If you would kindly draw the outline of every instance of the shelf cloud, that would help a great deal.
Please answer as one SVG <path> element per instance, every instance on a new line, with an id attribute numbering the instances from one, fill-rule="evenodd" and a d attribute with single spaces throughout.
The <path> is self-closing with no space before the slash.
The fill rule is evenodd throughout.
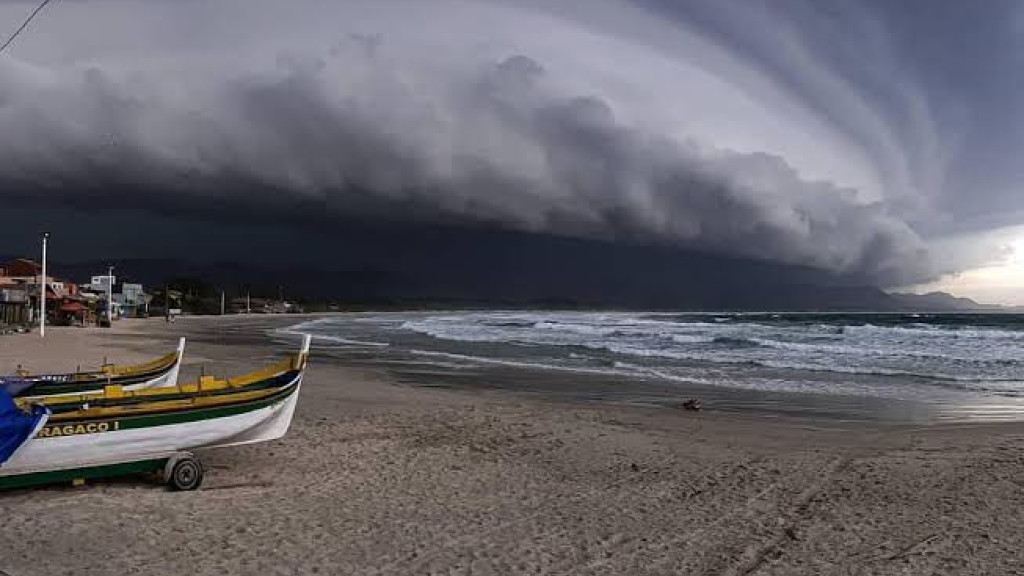
<path id="1" fill-rule="evenodd" d="M 769 14 L 728 3 L 692 2 L 679 6 L 595 1 L 584 4 L 440 0 L 436 2 L 132 2 L 91 0 L 52 6 L 0 64 L 0 199 L 10 205 L 50 203 L 95 209 L 139 208 L 163 215 L 201 216 L 212 211 L 237 221 L 355 218 L 471 225 L 637 244 L 673 246 L 864 276 L 883 286 L 922 281 L 970 262 L 934 262 L 933 243 L 960 208 L 948 191 L 946 173 L 957 158 L 926 89 L 930 80 L 896 57 L 898 49 L 874 14 L 846 13 L 852 34 L 810 3 L 791 2 Z M 16 1 L 0 5 L 5 22 L 29 7 Z"/>

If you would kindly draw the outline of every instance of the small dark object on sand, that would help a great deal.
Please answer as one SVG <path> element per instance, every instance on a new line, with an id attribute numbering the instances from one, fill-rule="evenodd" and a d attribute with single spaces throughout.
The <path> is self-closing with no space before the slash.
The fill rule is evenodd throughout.
<path id="1" fill-rule="evenodd" d="M 679 406 L 685 410 L 694 411 L 699 411 L 703 408 L 700 399 L 691 398 L 684 401 Z"/>

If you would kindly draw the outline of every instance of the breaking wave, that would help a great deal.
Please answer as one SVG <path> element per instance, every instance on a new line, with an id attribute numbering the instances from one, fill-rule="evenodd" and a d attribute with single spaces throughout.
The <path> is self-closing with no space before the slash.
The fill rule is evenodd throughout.
<path id="1" fill-rule="evenodd" d="M 433 361 L 464 366 L 499 366 L 621 377 L 624 386 L 634 379 L 771 391 L 868 396 L 914 400 L 952 394 L 1024 398 L 1024 315 L 785 314 L 781 313 L 746 314 L 718 313 L 710 314 L 512 311 L 461 312 L 378 313 L 327 318 L 292 327 L 291 333 L 313 333 L 323 342 L 362 354 L 403 354 L 415 356 L 420 363 Z"/>
<path id="2" fill-rule="evenodd" d="M 754 366 L 769 369 L 912 379 L 928 381 L 966 383 L 979 388 L 985 383 L 999 383 L 1003 388 L 1024 387 L 1024 322 L 1017 316 L 1005 316 L 999 326 L 971 324 L 972 317 L 966 316 L 956 323 L 943 316 L 941 323 L 932 324 L 920 316 L 909 316 L 903 325 L 891 316 L 765 315 L 682 315 L 587 313 L 483 312 L 433 315 L 404 322 L 400 328 L 444 341 L 485 343 L 601 351 L 618 357 L 717 365 Z"/>

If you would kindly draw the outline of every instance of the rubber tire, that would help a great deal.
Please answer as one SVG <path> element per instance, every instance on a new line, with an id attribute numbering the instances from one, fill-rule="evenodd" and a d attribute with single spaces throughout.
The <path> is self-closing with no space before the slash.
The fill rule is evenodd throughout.
<path id="1" fill-rule="evenodd" d="M 198 459 L 191 455 L 185 455 L 176 459 L 171 466 L 166 481 L 168 488 L 174 491 L 190 491 L 198 489 L 202 482 L 204 473 L 202 465 Z"/>

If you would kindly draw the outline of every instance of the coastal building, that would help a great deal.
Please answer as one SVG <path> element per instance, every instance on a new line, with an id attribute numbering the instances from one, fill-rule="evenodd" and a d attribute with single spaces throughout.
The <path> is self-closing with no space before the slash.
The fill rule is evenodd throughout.
<path id="1" fill-rule="evenodd" d="M 127 317 L 147 317 L 149 310 L 150 296 L 146 294 L 142 284 L 134 283 L 122 283 L 118 290 L 113 295 L 114 305 L 118 316 Z"/>
<path id="2" fill-rule="evenodd" d="M 16 278 L 38 279 L 41 272 L 41 264 L 33 260 L 21 258 L 17 258 L 8 262 L 0 268 L 0 276 Z"/>
<path id="3" fill-rule="evenodd" d="M 117 280 L 105 274 L 103 275 L 95 275 L 90 278 L 90 282 L 81 286 L 80 293 L 86 298 L 87 306 L 90 312 L 87 316 L 93 318 L 95 322 L 105 321 L 107 317 L 107 312 L 111 295 L 111 279 Z M 111 318 L 116 319 L 120 317 L 120 306 L 115 303 L 111 308 Z"/>
<path id="4" fill-rule="evenodd" d="M 29 306 L 29 300 L 27 286 L 7 285 L 9 286 L 0 286 L 0 324 L 17 325 L 27 324 L 31 322 L 31 310 Z"/>
<path id="5" fill-rule="evenodd" d="M 38 285 L 42 271 L 41 265 L 33 260 L 25 259 L 16 259 L 0 266 L 0 286 L 19 285 Z M 52 276 L 48 275 L 47 282 L 51 284 L 55 283 L 64 284 Z"/>
<path id="6" fill-rule="evenodd" d="M 150 298 L 139 283 L 124 283 L 118 286 L 115 278 L 104 274 L 92 276 L 89 283 L 80 285 L 62 280 L 49 275 L 44 282 L 48 322 L 60 325 L 88 325 L 106 317 L 111 284 L 113 279 L 113 302 L 110 306 L 114 317 L 128 316 L 132 317 L 147 316 Z M 30 325 L 38 322 L 39 299 L 42 292 L 40 286 L 41 264 L 29 259 L 17 259 L 0 265 L 0 324 L 19 325 Z"/>
<path id="7" fill-rule="evenodd" d="M 44 281 L 41 277 L 43 267 L 32 259 L 18 258 L 0 265 L 0 323 L 15 325 L 26 325 L 38 322 L 39 297 L 43 292 L 40 288 L 41 280 L 46 287 L 45 293 L 48 306 L 48 318 L 56 318 L 56 308 L 67 295 L 75 293 L 75 286 L 48 275 Z"/>
<path id="8" fill-rule="evenodd" d="M 83 287 L 83 291 L 87 292 L 96 298 L 95 311 L 100 318 L 105 317 L 108 304 L 108 296 L 113 300 L 110 304 L 112 316 L 115 320 L 124 317 L 145 317 L 149 315 L 152 296 L 146 293 L 143 284 L 139 283 L 123 282 L 119 283 L 116 276 L 105 274 L 91 276 L 89 283 Z"/>
<path id="9" fill-rule="evenodd" d="M 112 284 L 116 287 L 116 276 L 103 274 L 105 275 L 95 275 L 91 277 L 91 280 L 88 286 L 93 291 L 99 293 L 99 292 L 106 293 Z"/>

